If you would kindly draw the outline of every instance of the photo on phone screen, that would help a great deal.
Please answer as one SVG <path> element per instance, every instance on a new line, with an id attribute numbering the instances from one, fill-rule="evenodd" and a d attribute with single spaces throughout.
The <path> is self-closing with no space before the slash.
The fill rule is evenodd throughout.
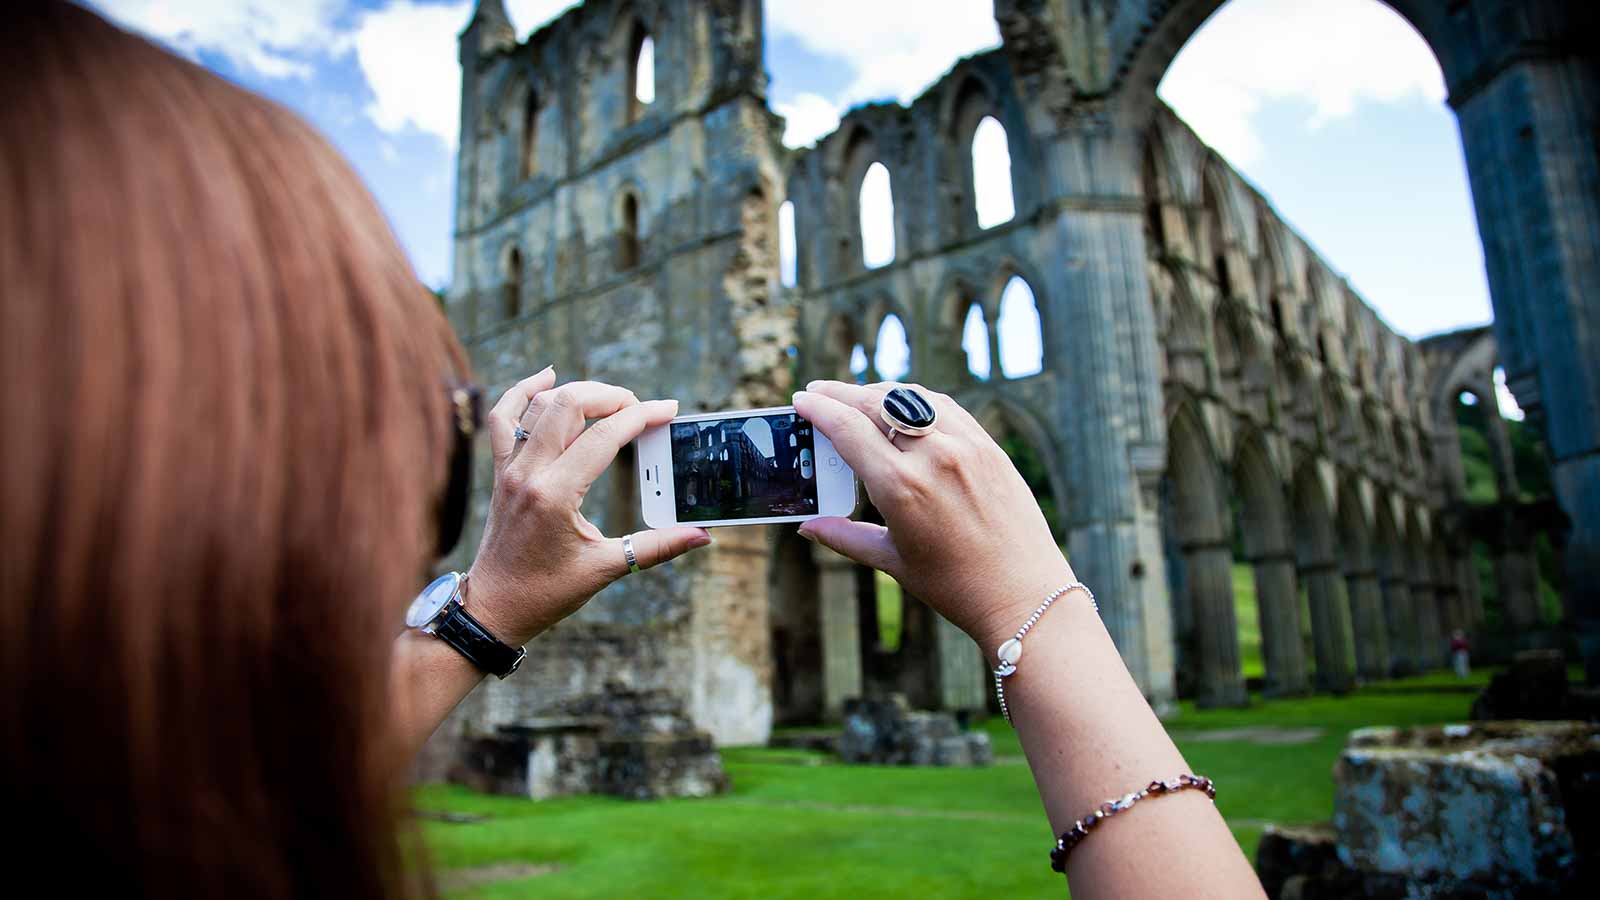
<path id="1" fill-rule="evenodd" d="M 670 450 L 677 521 L 685 523 L 733 519 L 816 515 L 818 500 L 813 429 L 810 423 L 790 412 L 742 417 L 676 422 L 670 425 Z"/>

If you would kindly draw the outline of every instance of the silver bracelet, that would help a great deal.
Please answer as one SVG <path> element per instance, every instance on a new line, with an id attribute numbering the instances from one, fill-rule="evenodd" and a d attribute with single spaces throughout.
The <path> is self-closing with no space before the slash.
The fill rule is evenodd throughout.
<path id="1" fill-rule="evenodd" d="M 1088 598 L 1091 606 L 1098 615 L 1098 606 L 1092 591 L 1080 582 L 1075 582 L 1057 589 L 1047 596 L 1016 633 L 1014 637 L 1001 644 L 997 651 L 998 664 L 994 670 L 995 688 L 1000 708 L 1008 723 L 1013 723 L 1004 692 L 1003 679 L 1015 673 L 1022 654 L 1022 639 L 1057 599 L 1074 590 L 1081 590 Z"/>

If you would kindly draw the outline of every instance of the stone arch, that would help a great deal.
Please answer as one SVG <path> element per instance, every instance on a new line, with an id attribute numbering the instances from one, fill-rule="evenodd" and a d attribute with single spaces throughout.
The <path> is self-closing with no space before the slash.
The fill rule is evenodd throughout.
<path id="1" fill-rule="evenodd" d="M 989 302 L 992 298 L 976 286 L 982 282 L 965 271 L 946 272 L 936 291 L 928 295 L 922 319 L 927 336 L 921 346 L 926 350 L 918 363 L 928 374 L 929 383 L 957 385 L 977 378 L 988 380 L 998 369 L 994 356 L 997 341 L 995 333 L 997 310 Z M 975 310 L 981 328 L 977 331 L 981 346 L 967 347 L 968 320 Z M 973 354 L 981 354 L 985 375 L 979 376 L 974 371 Z"/>
<path id="2" fill-rule="evenodd" d="M 1307 459 L 1298 466 L 1293 477 L 1291 491 L 1298 574 L 1308 593 L 1318 690 L 1344 694 L 1353 687 L 1353 653 L 1350 614 L 1345 583 L 1339 566 L 1337 542 L 1333 518 L 1333 506 L 1316 461 Z"/>
<path id="3" fill-rule="evenodd" d="M 983 394 L 971 408 L 972 415 L 997 442 L 1008 434 L 1013 434 L 1032 449 L 1044 468 L 1047 479 L 1047 493 L 1054 501 L 1057 512 L 1056 520 L 1051 523 L 1058 543 L 1064 540 L 1065 527 L 1072 508 L 1065 478 L 1058 455 L 1053 450 L 1061 446 L 1061 440 L 1052 434 L 1043 422 L 1023 405 L 997 392 L 990 391 Z M 1038 493 L 1038 485 L 1029 484 Z"/>
<path id="4" fill-rule="evenodd" d="M 1130 43 L 1126 54 L 1112 63 L 1128 86 L 1119 93 L 1132 109 L 1136 121 L 1142 121 L 1157 108 L 1156 88 L 1178 54 L 1211 15 L 1229 0 L 1178 0 L 1159 5 L 1160 12 L 1147 15 L 1149 20 L 1138 24 L 1140 39 Z M 1437 10 L 1437 5 L 1427 0 L 1380 0 L 1415 28 L 1437 60 L 1438 52 L 1423 25 Z"/>
<path id="5" fill-rule="evenodd" d="M 835 309 L 824 321 L 820 329 L 815 373 L 820 377 L 848 382 L 854 381 L 855 377 L 850 368 L 853 353 L 856 347 L 864 347 L 861 336 L 863 332 L 862 325 L 855 315 L 848 311 Z"/>
<path id="6" fill-rule="evenodd" d="M 835 232 L 838 236 L 837 263 L 841 272 L 858 272 L 864 269 L 861 233 L 861 215 L 860 192 L 863 180 L 869 168 L 883 158 L 873 129 L 864 123 L 853 122 L 841 127 L 840 154 L 833 168 L 838 174 L 838 196 L 836 208 L 840 210 L 839 224 Z"/>
<path id="7" fill-rule="evenodd" d="M 622 186 L 617 193 L 614 205 L 614 267 L 618 272 L 629 271 L 638 267 L 642 261 L 644 240 L 644 216 L 639 188 L 631 181 Z"/>
<path id="8" fill-rule="evenodd" d="M 982 230 L 978 212 L 979 190 L 975 171 L 974 142 L 980 124 L 986 119 L 993 118 L 1005 135 L 1008 153 L 1012 131 L 1001 118 L 994 87 L 976 71 L 968 71 L 961 79 L 955 90 L 949 93 L 945 115 L 948 159 L 946 174 L 951 190 L 951 203 L 958 234 L 967 235 Z"/>
<path id="9" fill-rule="evenodd" d="M 1178 171 L 1167 137 L 1164 120 L 1153 121 L 1146 131 L 1142 160 L 1141 179 L 1145 205 L 1145 236 L 1153 256 L 1192 256 L 1191 242 L 1183 211 L 1183 190 L 1176 180 Z"/>
<path id="10" fill-rule="evenodd" d="M 1235 264 L 1243 230 L 1233 206 L 1233 193 L 1228 182 L 1224 163 L 1213 153 L 1208 152 L 1202 164 L 1200 177 L 1201 191 L 1200 220 L 1195 230 L 1199 237 L 1197 243 L 1198 262 L 1210 275 L 1219 298 L 1246 296 L 1241 282 L 1250 273 Z"/>
<path id="11" fill-rule="evenodd" d="M 1252 568 L 1265 672 L 1263 691 L 1265 696 L 1292 696 L 1306 693 L 1309 687 L 1293 546 L 1290 536 L 1290 518 L 1282 480 L 1262 433 L 1250 428 L 1237 441 L 1232 467 L 1234 491 L 1239 500 L 1238 524 L 1244 558 Z"/>
<path id="12" fill-rule="evenodd" d="M 618 48 L 623 65 L 622 89 L 624 97 L 623 106 L 625 124 L 631 124 L 639 120 L 653 103 L 655 72 L 653 30 L 638 10 L 623 9 L 619 12 L 616 33 L 619 40 Z M 640 96 L 641 66 L 647 63 L 653 67 L 649 74 L 651 102 Z M 645 59 L 647 48 L 649 59 Z"/>
<path id="13" fill-rule="evenodd" d="M 523 311 L 523 297 L 525 289 L 526 267 L 526 259 L 518 242 L 514 240 L 507 240 L 502 249 L 500 259 L 501 288 L 499 306 L 497 312 L 500 320 L 504 321 L 519 317 Z"/>
<path id="14" fill-rule="evenodd" d="M 1191 685 L 1197 703 L 1204 706 L 1242 705 L 1248 702 L 1241 670 L 1232 582 L 1232 548 L 1227 499 L 1215 445 L 1196 406 L 1183 403 L 1172 418 L 1167 433 L 1168 452 L 1163 509 L 1168 534 L 1175 544 L 1172 594 L 1178 638 L 1180 686 Z"/>
<path id="15" fill-rule="evenodd" d="M 1169 381 L 1195 391 L 1203 390 L 1207 383 L 1207 358 L 1210 341 L 1211 319 L 1204 304 L 1192 288 L 1186 272 L 1180 268 L 1172 273 L 1169 314 L 1160 325 L 1162 332 L 1162 346 L 1166 356 L 1166 373 Z"/>
<path id="16" fill-rule="evenodd" d="M 1005 370 L 1006 350 L 1005 334 L 1001 333 L 1007 310 L 1003 302 L 1005 293 L 1013 279 L 1020 279 L 1026 286 L 1033 299 L 1031 313 L 1037 320 L 1037 335 L 1040 355 L 1038 372 L 1048 369 L 1053 358 L 1048 337 L 1050 330 L 1049 305 L 1042 281 L 1029 265 L 1013 257 L 1006 257 L 998 267 L 989 292 L 995 315 L 997 329 L 992 334 L 996 339 L 991 351 L 996 361 L 1001 364 L 999 374 L 1005 377 L 1025 377 L 1033 373 L 1020 368 L 1013 371 L 1024 372 L 1018 375 L 1007 374 Z M 1025 307 L 1020 314 L 1026 317 L 1031 314 Z M 1031 327 L 1035 324 L 1030 320 L 1026 323 Z"/>

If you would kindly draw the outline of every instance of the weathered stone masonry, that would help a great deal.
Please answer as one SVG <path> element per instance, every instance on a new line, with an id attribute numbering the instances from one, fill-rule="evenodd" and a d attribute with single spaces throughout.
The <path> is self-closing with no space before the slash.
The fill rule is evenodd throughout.
<path id="1" fill-rule="evenodd" d="M 1250 187 L 1153 96 L 1160 73 L 1217 2 L 996 0 L 1004 47 L 964 60 L 908 108 L 889 103 L 858 108 L 812 149 L 786 151 L 765 101 L 761 3 L 590 0 L 518 44 L 499 2 L 484 0 L 462 38 L 463 94 L 454 278 L 447 307 L 483 381 L 497 388 L 549 362 L 566 378 L 599 378 L 685 401 L 685 411 L 784 402 L 795 377 L 848 376 L 858 345 L 870 366 L 880 323 L 894 313 L 909 333 L 912 379 L 955 394 L 991 429 L 1028 442 L 1045 465 L 1075 570 L 1100 594 L 1104 616 L 1137 679 L 1158 706 L 1183 691 L 1211 704 L 1244 700 L 1229 574 L 1236 531 L 1256 575 L 1269 693 L 1291 694 L 1438 665 L 1448 630 L 1477 623 L 1482 601 L 1443 511 L 1461 477 L 1442 448 L 1439 398 L 1458 388 L 1461 366 L 1395 335 Z M 906 605 L 903 647 L 891 655 L 877 649 L 871 575 L 778 529 L 722 529 L 714 549 L 618 584 L 530 648 L 528 671 L 475 693 L 445 732 L 509 722 L 613 680 L 680 690 L 694 719 L 723 742 L 763 740 L 773 721 L 835 716 L 849 696 L 898 690 L 920 706 L 975 710 L 986 704 L 985 663 L 969 640 L 915 602 Z M 1594 554 L 1595 366 L 1576 363 L 1594 332 L 1594 254 L 1595 206 L 1556 191 L 1514 194 L 1482 173 L 1504 149 L 1478 132 L 1501 126 L 1476 106 L 1530 65 L 1542 74 L 1528 96 L 1544 111 L 1530 125 L 1545 155 L 1510 162 L 1593 188 L 1593 132 L 1570 96 L 1543 98 L 1549 79 L 1593 98 L 1593 68 L 1517 57 L 1514 50 L 1566 23 L 1557 4 L 1397 3 L 1439 53 L 1462 123 L 1488 257 L 1502 353 L 1520 401 L 1547 424 L 1581 565 Z M 990 115 L 1006 130 L 1015 213 L 1007 223 L 978 227 L 970 155 L 975 127 Z M 1007 379 L 998 364 L 1000 294 L 1014 276 L 1033 289 L 1044 350 L 1043 372 Z M 876 269 L 863 265 L 858 200 L 862 177 L 873 161 L 887 166 L 894 200 L 895 259 Z M 592 493 L 594 516 L 609 534 L 639 528 L 632 478 L 607 477 Z M 989 334 L 990 378 L 972 376 L 962 345 L 962 322 L 976 303 Z M 779 204 L 794 204 L 799 284 L 781 287 L 777 260 Z M 632 81 L 644 38 L 654 42 L 655 100 L 637 101 Z M 1301 646 L 1301 586 L 1308 592 L 1314 653 Z M 1551 276 L 1537 281 L 1518 267 L 1537 256 Z M 1497 203 L 1515 207 L 1505 218 L 1484 216 Z M 1561 240 L 1529 249 L 1554 226 Z M 1538 52 L 1560 58 L 1559 40 Z"/>

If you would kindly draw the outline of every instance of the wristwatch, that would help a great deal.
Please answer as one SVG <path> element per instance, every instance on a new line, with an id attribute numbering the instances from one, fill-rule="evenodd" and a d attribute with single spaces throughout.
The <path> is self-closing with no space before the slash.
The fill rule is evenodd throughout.
<path id="1" fill-rule="evenodd" d="M 407 626 L 438 637 L 483 671 L 504 679 L 517 670 L 527 655 L 525 647 L 512 647 L 499 640 L 465 609 L 468 575 L 458 572 L 449 572 L 434 580 L 414 599 L 407 612 L 405 621 Z"/>

